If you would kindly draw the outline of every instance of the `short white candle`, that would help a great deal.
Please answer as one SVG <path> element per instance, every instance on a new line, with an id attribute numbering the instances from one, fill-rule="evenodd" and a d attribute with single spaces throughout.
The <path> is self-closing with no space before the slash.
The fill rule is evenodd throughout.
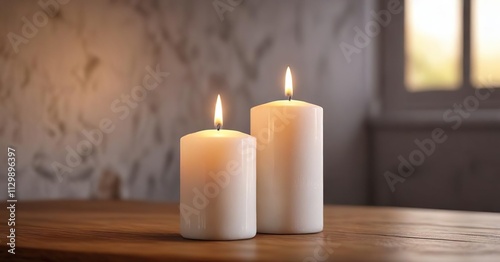
<path id="1" fill-rule="evenodd" d="M 276 101 L 257 106 L 251 109 L 251 134 L 257 138 L 257 232 L 262 233 L 289 234 L 314 233 L 322 231 L 323 227 L 323 111 L 322 107 L 301 101 L 291 100 L 293 92 L 291 73 L 289 67 L 286 73 L 285 90 L 288 100 Z"/>
<path id="2" fill-rule="evenodd" d="M 183 237 L 191 239 L 214 240 L 231 240 L 253 238 L 256 234 L 256 160 L 255 156 L 256 142 L 254 137 L 240 132 L 229 130 L 222 130 L 222 108 L 219 95 L 217 99 L 214 122 L 216 129 L 212 130 L 206 130 L 186 135 L 180 141 L 180 232 Z"/>

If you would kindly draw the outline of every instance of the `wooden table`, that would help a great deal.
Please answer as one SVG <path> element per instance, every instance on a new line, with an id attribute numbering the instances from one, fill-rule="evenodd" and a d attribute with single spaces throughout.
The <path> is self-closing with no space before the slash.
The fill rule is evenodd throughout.
<path id="1" fill-rule="evenodd" d="M 500 214 L 401 208 L 375 207 L 325 206 L 325 229 L 322 233 L 303 235 L 276 235 L 258 234 L 254 239 L 238 241 L 195 241 L 183 239 L 179 234 L 179 218 L 177 204 L 139 202 L 103 202 L 81 201 L 27 202 L 19 201 L 16 207 L 16 255 L 8 254 L 5 242 L 7 217 L 3 207 L 1 218 L 0 261 L 173 261 L 338 261 L 500 261 Z"/>

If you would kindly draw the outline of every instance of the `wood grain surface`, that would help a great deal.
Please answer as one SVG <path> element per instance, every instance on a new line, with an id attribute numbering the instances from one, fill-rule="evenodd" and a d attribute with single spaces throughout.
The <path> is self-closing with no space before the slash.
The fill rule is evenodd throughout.
<path id="1" fill-rule="evenodd" d="M 322 233 L 302 235 L 276 235 L 258 234 L 254 239 L 238 241 L 196 241 L 183 239 L 179 234 L 179 217 L 177 204 L 141 202 L 81 201 L 21 202 L 17 202 L 16 219 L 16 255 L 8 254 L 5 243 L 7 214 L 5 206 L 2 210 L 0 231 L 1 235 L 0 261 L 493 261 L 500 262 L 500 214 L 456 211 L 376 207 L 325 206 L 325 229 Z"/>

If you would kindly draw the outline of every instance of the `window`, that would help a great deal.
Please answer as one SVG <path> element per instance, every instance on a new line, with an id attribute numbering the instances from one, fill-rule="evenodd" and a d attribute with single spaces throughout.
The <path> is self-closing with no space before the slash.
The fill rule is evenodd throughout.
<path id="1" fill-rule="evenodd" d="M 462 6 L 460 0 L 406 0 L 405 29 L 405 54 L 406 58 L 405 67 L 405 86 L 410 91 L 424 91 L 437 89 L 448 90 L 453 90 L 459 88 L 460 82 L 462 81 L 461 74 L 462 47 L 461 40 L 462 35 L 461 30 L 462 21 L 461 12 Z"/>
<path id="2" fill-rule="evenodd" d="M 387 109 L 410 109 L 417 108 L 428 109 L 449 107 L 458 100 L 474 93 L 477 88 L 486 87 L 500 87 L 500 0 L 400 0 L 404 7 L 404 12 L 393 16 L 389 25 L 385 27 L 381 35 L 380 55 L 382 98 Z M 493 108 L 500 108 L 500 90 L 481 106 Z M 381 7 L 387 6 L 389 2 L 395 0 L 381 0 Z"/>
<path id="3" fill-rule="evenodd" d="M 500 86 L 500 0 L 474 0 L 472 3 L 472 21 L 471 25 L 472 39 L 471 48 L 472 46 L 471 73 L 472 77 L 471 78 L 472 82 L 475 87 L 481 87 L 482 82 L 486 80 L 494 85 Z"/>

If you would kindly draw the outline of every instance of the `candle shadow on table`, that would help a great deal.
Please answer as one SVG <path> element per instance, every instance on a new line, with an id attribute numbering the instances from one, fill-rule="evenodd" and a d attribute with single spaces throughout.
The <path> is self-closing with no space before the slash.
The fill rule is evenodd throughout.
<path id="1" fill-rule="evenodd" d="M 100 234 L 104 233 L 104 237 L 108 237 L 111 239 L 117 239 L 131 241 L 129 240 L 142 241 L 155 241 L 178 242 L 183 242 L 190 241 L 185 239 L 178 233 L 168 233 L 146 232 L 99 232 Z"/>
<path id="2" fill-rule="evenodd" d="M 202 242 L 213 242 L 222 241 L 226 242 L 231 241 L 241 241 L 250 240 L 254 238 L 245 239 L 231 240 L 208 240 L 192 239 L 188 239 L 183 237 L 178 233 L 167 233 L 145 232 L 112 232 L 92 231 L 100 236 L 95 240 L 117 240 L 128 241 L 132 240 L 139 241 L 155 241 L 178 242 L 191 242 L 195 241 Z"/>

